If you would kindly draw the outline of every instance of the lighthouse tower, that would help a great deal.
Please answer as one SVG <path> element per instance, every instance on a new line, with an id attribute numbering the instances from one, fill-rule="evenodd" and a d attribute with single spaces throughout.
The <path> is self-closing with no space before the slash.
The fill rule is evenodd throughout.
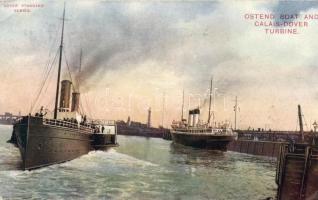
<path id="1" fill-rule="evenodd" d="M 149 108 L 148 111 L 148 116 L 147 123 L 147 127 L 151 127 L 151 108 Z"/>

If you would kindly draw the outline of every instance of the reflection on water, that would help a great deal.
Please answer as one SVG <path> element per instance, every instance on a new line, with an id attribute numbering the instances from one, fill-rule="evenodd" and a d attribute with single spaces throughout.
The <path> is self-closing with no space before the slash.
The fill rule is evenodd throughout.
<path id="1" fill-rule="evenodd" d="M 172 143 L 170 145 L 170 153 L 175 155 L 171 161 L 171 163 L 180 164 L 185 164 L 197 166 L 203 165 L 201 166 L 211 166 L 217 162 L 215 161 L 218 161 L 226 159 L 226 157 L 225 152 L 212 150 L 208 150 L 194 149 L 194 148 L 181 145 Z"/>
<path id="2" fill-rule="evenodd" d="M 275 196 L 276 186 L 274 182 L 275 176 L 275 164 L 266 158 L 252 156 L 237 153 L 195 149 L 173 144 L 169 141 L 152 138 L 148 139 L 139 137 L 133 137 L 119 136 L 120 147 L 106 152 L 93 152 L 72 161 L 32 171 L 22 171 L 18 169 L 20 159 L 19 150 L 6 142 L 11 134 L 11 126 L 0 126 L 0 186 L 0 198 L 28 198 L 51 199 L 166 199 L 254 199 L 263 199 L 270 196 Z"/>

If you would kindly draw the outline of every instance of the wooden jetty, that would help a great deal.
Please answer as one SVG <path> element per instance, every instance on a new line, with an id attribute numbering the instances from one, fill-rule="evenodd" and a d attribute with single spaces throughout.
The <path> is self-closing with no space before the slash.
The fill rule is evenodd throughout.
<path id="1" fill-rule="evenodd" d="M 314 146 L 306 144 L 290 144 L 288 145 L 282 145 L 280 151 L 280 155 L 277 161 L 277 165 L 276 182 L 278 186 L 277 199 L 280 200 L 318 200 L 318 146 Z"/>

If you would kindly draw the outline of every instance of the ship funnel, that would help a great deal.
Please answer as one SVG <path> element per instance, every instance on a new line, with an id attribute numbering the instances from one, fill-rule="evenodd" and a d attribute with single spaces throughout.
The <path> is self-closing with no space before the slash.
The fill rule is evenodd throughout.
<path id="1" fill-rule="evenodd" d="M 78 112 L 79 108 L 80 94 L 79 92 L 73 92 L 72 95 L 72 103 L 71 112 Z"/>
<path id="2" fill-rule="evenodd" d="M 63 80 L 61 83 L 61 87 L 60 100 L 60 110 L 61 112 L 65 112 L 69 111 L 70 105 L 70 101 L 71 87 L 71 83 L 72 85 L 71 81 L 67 80 Z"/>
<path id="3" fill-rule="evenodd" d="M 193 126 L 193 110 L 189 110 L 188 122 L 188 126 Z"/>
<path id="4" fill-rule="evenodd" d="M 193 126 L 197 126 L 199 124 L 199 120 L 200 110 L 199 108 L 195 109 L 193 111 Z"/>

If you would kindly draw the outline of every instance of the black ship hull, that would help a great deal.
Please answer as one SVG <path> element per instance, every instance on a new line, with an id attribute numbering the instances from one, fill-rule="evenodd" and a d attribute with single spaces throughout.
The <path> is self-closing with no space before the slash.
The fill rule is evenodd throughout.
<path id="1" fill-rule="evenodd" d="M 171 133 L 172 139 L 174 143 L 181 144 L 187 146 L 191 146 L 197 148 L 212 149 L 214 150 L 227 151 L 227 147 L 229 143 L 233 140 L 234 140 L 234 136 L 228 135 L 219 135 L 199 134 L 197 133 L 193 134 L 180 132 L 176 132 L 172 131 Z"/>
<path id="2" fill-rule="evenodd" d="M 112 147 L 117 147 L 118 145 L 116 139 L 116 135 L 114 134 L 110 134 L 94 133 L 96 134 L 92 134 L 92 146 L 94 150 L 102 150 L 104 151 L 110 149 Z"/>
<path id="3" fill-rule="evenodd" d="M 27 116 L 20 121 L 14 124 L 13 134 L 16 138 L 16 143 L 20 150 L 23 163 L 22 169 L 26 170 L 33 169 L 54 164 L 63 162 L 74 159 L 88 153 L 91 149 L 90 129 L 86 129 L 63 125 L 55 123 L 56 124 L 44 123 L 42 118 Z"/>

